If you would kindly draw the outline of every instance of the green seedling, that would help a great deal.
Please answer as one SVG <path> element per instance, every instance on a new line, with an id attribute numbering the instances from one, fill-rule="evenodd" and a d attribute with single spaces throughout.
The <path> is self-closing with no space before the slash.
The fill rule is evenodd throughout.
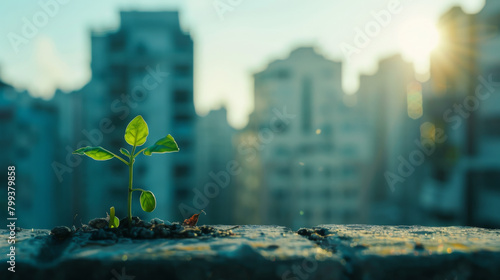
<path id="1" fill-rule="evenodd" d="M 115 208 L 113 207 L 110 208 L 109 223 L 109 228 L 118 228 L 120 223 L 119 219 L 115 216 Z"/>
<path id="2" fill-rule="evenodd" d="M 147 124 L 140 115 L 131 120 L 126 129 L 124 138 L 127 143 L 132 146 L 131 152 L 124 148 L 119 149 L 121 153 L 128 158 L 128 161 L 117 155 L 101 147 L 84 147 L 76 150 L 72 154 L 85 155 L 95 160 L 104 161 L 115 158 L 126 164 L 129 168 L 128 201 L 128 216 L 129 226 L 131 225 L 132 219 L 132 212 L 131 208 L 132 200 L 132 193 L 135 191 L 141 191 L 140 204 L 142 209 L 147 212 L 152 212 L 156 207 L 156 199 L 153 193 L 150 191 L 137 188 L 132 188 L 133 184 L 133 166 L 136 157 L 142 153 L 145 155 L 150 156 L 154 153 L 167 153 L 179 151 L 178 145 L 170 134 L 159 140 L 153 145 L 136 152 L 136 148 L 145 144 L 149 132 Z"/>

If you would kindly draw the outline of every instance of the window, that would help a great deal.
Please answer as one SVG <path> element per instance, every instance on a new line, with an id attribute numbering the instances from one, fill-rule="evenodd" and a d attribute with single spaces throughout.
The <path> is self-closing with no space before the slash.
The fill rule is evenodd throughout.
<path id="1" fill-rule="evenodd" d="M 173 94 L 174 96 L 174 102 L 181 103 L 187 103 L 191 102 L 192 98 L 192 95 L 186 90 L 175 90 Z"/>
<path id="2" fill-rule="evenodd" d="M 281 200 L 285 198 L 285 191 L 283 190 L 276 190 L 273 192 L 273 196 L 275 200 Z"/>
<path id="3" fill-rule="evenodd" d="M 287 157 L 290 156 L 290 152 L 291 153 L 289 149 L 285 147 L 277 147 L 275 152 L 277 156 Z"/>
<path id="4" fill-rule="evenodd" d="M 357 192 L 358 191 L 354 188 L 352 187 L 348 187 L 343 190 L 343 191 L 345 198 L 352 198 L 356 196 Z"/>
<path id="5" fill-rule="evenodd" d="M 174 172 L 175 176 L 180 177 L 185 177 L 190 175 L 190 167 L 187 165 L 176 165 L 174 168 Z"/>
<path id="6" fill-rule="evenodd" d="M 0 119 L 5 120 L 11 120 L 13 118 L 14 114 L 14 109 L 12 108 L 2 108 L 2 110 L 0 110 Z"/>
<path id="7" fill-rule="evenodd" d="M 279 79 L 286 79 L 290 78 L 291 75 L 290 71 L 285 69 L 281 69 L 281 70 L 276 71 L 276 78 Z"/>
<path id="8" fill-rule="evenodd" d="M 342 154 L 347 157 L 354 157 L 356 154 L 356 148 L 354 146 L 350 145 L 345 145 L 342 150 Z"/>
<path id="9" fill-rule="evenodd" d="M 303 191 L 303 198 L 308 200 L 309 199 L 311 198 L 311 191 L 307 189 Z"/>
<path id="10" fill-rule="evenodd" d="M 192 145 L 191 141 L 183 139 L 182 139 L 175 141 L 177 142 L 179 147 L 183 147 L 182 148 L 184 151 L 190 149 Z"/>
<path id="11" fill-rule="evenodd" d="M 125 171 L 123 164 L 120 162 L 114 161 L 111 166 L 111 168 L 112 172 L 117 174 L 121 173 Z"/>
<path id="12" fill-rule="evenodd" d="M 26 148 L 17 148 L 16 153 L 16 157 L 20 159 L 23 159 L 28 157 L 30 153 L 29 152 Z"/>
<path id="13" fill-rule="evenodd" d="M 276 174 L 280 176 L 290 176 L 291 172 L 291 168 L 288 166 L 284 166 L 282 167 L 278 167 L 276 170 Z"/>
<path id="14" fill-rule="evenodd" d="M 310 144 L 304 144 L 306 145 L 301 145 L 299 148 L 300 153 L 304 154 L 309 155 L 314 153 L 316 149 L 315 146 L 314 146 Z"/>
<path id="15" fill-rule="evenodd" d="M 191 67 L 188 65 L 183 64 L 179 64 L 174 66 L 174 73 L 178 76 L 189 76 L 192 74 L 191 71 Z"/>
<path id="16" fill-rule="evenodd" d="M 487 189 L 496 190 L 500 191 L 500 189 L 498 186 L 498 182 L 500 182 L 500 170 L 492 169 L 486 169 L 488 170 L 476 171 L 472 171 L 470 176 L 472 177 L 471 179 L 473 184 L 476 189 Z"/>
<path id="17" fill-rule="evenodd" d="M 325 199 L 331 199 L 332 195 L 332 191 L 328 188 L 327 188 L 323 190 L 322 193 L 322 197 Z"/>
<path id="18" fill-rule="evenodd" d="M 332 167 L 326 166 L 323 171 L 324 176 L 327 178 L 329 178 L 333 176 L 333 171 Z"/>
<path id="19" fill-rule="evenodd" d="M 500 137 L 500 117 L 493 117 L 495 118 L 491 118 L 484 120 L 483 124 L 482 128 L 483 127 L 484 134 L 490 137 L 494 137 L 496 138 Z"/>
<path id="20" fill-rule="evenodd" d="M 334 147 L 332 143 L 322 143 L 324 144 L 319 144 L 318 147 L 321 151 L 326 152 L 332 152 L 334 149 Z"/>
<path id="21" fill-rule="evenodd" d="M 110 143 L 112 147 L 117 148 L 118 148 L 122 147 L 123 143 L 123 140 L 121 139 L 113 139 Z"/>
<path id="22" fill-rule="evenodd" d="M 175 45 L 178 51 L 179 50 L 190 50 L 192 45 L 192 42 L 190 36 L 187 36 L 183 34 L 177 34 L 175 37 Z"/>
<path id="23" fill-rule="evenodd" d="M 188 122 L 193 120 L 193 116 L 189 114 L 181 113 L 174 115 L 175 122 Z"/>
<path id="24" fill-rule="evenodd" d="M 126 42 L 126 38 L 124 33 L 117 33 L 110 36 L 109 45 L 110 51 L 119 51 L 124 49 L 125 47 Z"/>
<path id="25" fill-rule="evenodd" d="M 140 165 L 137 167 L 137 171 L 136 171 L 138 176 L 141 177 L 139 176 L 144 176 L 146 174 L 147 170 L 147 169 L 144 165 Z"/>
<path id="26" fill-rule="evenodd" d="M 276 132 L 279 133 L 283 133 L 287 131 L 288 125 L 283 121 L 279 119 L 271 123 L 271 129 Z"/>
<path id="27" fill-rule="evenodd" d="M 178 200 L 182 200 L 180 201 L 187 199 L 189 196 L 190 195 L 187 187 L 182 187 L 177 189 L 176 188 L 175 194 L 176 192 L 176 198 L 177 196 Z"/>
<path id="28" fill-rule="evenodd" d="M 432 177 L 438 181 L 442 182 L 446 182 L 448 180 L 449 174 L 444 168 L 435 166 L 437 167 L 434 167 L 432 172 Z"/>
<path id="29" fill-rule="evenodd" d="M 351 177 L 356 175 L 357 171 L 355 166 L 351 165 L 345 165 L 343 169 L 343 175 L 346 177 Z"/>
<path id="30" fill-rule="evenodd" d="M 312 176 L 312 172 L 311 167 L 307 166 L 306 165 L 303 169 L 304 178 L 305 177 L 310 177 Z"/>
<path id="31" fill-rule="evenodd" d="M 135 50 L 137 54 L 143 55 L 147 53 L 147 49 L 145 45 L 142 43 L 138 43 L 135 49 Z"/>
<path id="32" fill-rule="evenodd" d="M 313 119 L 312 121 L 312 103 L 313 105 L 312 98 L 312 83 L 311 79 L 308 77 L 303 80 L 302 87 L 302 122 L 302 131 L 307 132 L 311 131 Z"/>
<path id="33" fill-rule="evenodd" d="M 112 197 L 120 197 L 122 196 L 124 192 L 123 191 L 123 186 L 117 185 L 112 185 L 108 190 L 108 194 Z"/>

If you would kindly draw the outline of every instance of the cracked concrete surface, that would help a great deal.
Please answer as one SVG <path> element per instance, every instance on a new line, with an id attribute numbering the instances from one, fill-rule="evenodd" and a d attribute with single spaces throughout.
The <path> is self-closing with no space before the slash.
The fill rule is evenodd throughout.
<path id="1" fill-rule="evenodd" d="M 0 274 L 2 279 L 162 279 L 286 279 L 290 280 L 317 279 L 498 279 L 500 272 L 500 230 L 460 227 L 382 226 L 358 225 L 322 225 L 308 229 L 302 229 L 297 232 L 278 226 L 242 226 L 231 231 L 235 234 L 227 237 L 212 237 L 177 239 L 157 239 L 139 240 L 124 238 L 117 240 L 89 240 L 91 233 L 78 232 L 66 240 L 55 240 L 48 230 L 22 230 L 17 233 L 16 252 L 16 273 L 7 272 L 8 250 L 10 246 L 7 242 L 8 231 L 0 231 L 1 241 Z M 231 226 L 214 226 L 220 229 L 227 229 Z"/>

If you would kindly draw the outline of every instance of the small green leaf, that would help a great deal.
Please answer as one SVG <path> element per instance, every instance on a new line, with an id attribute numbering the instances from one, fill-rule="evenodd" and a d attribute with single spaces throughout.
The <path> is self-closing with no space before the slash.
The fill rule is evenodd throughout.
<path id="1" fill-rule="evenodd" d="M 90 147 L 88 145 L 87 147 L 83 147 L 74 151 L 73 154 L 84 155 L 85 148 L 86 149 Z"/>
<path id="2" fill-rule="evenodd" d="M 151 191 L 144 191 L 141 193 L 140 200 L 141 207 L 144 211 L 148 212 L 152 212 L 156 207 L 156 199 L 154 195 Z"/>
<path id="3" fill-rule="evenodd" d="M 148 134 L 149 134 L 148 127 L 142 116 L 138 115 L 140 116 L 135 117 L 128 125 L 126 129 L 125 136 L 124 136 L 127 143 L 133 146 L 139 146 L 143 145 L 146 141 Z"/>
<path id="4" fill-rule="evenodd" d="M 73 152 L 73 154 L 77 154 L 82 155 L 84 154 L 90 157 L 95 160 L 102 161 L 108 160 L 114 158 L 114 154 L 105 149 L 101 147 L 84 147 L 86 148 L 81 148 Z"/>
<path id="5" fill-rule="evenodd" d="M 153 145 L 144 150 L 144 154 L 149 156 L 153 153 L 162 153 L 175 152 L 179 151 L 179 148 L 173 137 L 169 134 L 169 135 L 159 140 Z"/>
<path id="6" fill-rule="evenodd" d="M 118 228 L 120 223 L 119 219 L 115 216 L 115 208 L 113 207 L 110 208 L 109 224 L 109 228 Z"/>
<path id="7" fill-rule="evenodd" d="M 124 155 L 130 158 L 130 154 L 128 150 L 124 148 L 120 148 L 120 152 Z"/>
<path id="8" fill-rule="evenodd" d="M 111 228 L 118 228 L 120 223 L 120 221 L 118 217 L 117 219 L 116 215 L 113 220 L 114 220 L 113 225 L 112 224 Z"/>

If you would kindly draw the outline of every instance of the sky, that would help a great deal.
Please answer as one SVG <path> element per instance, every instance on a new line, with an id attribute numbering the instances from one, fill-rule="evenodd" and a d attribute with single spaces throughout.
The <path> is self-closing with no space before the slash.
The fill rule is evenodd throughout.
<path id="1" fill-rule="evenodd" d="M 227 106 L 230 124 L 239 129 L 245 125 L 253 108 L 253 74 L 265 69 L 267 64 L 274 60 L 286 58 L 293 49 L 302 46 L 313 46 L 329 60 L 343 61 L 343 87 L 347 94 L 354 93 L 358 87 L 359 74 L 372 74 L 376 72 L 379 59 L 401 52 L 406 60 L 415 63 L 417 71 L 424 77 L 428 66 L 428 54 L 423 51 L 438 43 L 434 26 L 440 15 L 456 4 L 462 6 L 466 12 L 476 13 L 484 6 L 484 0 L 352 0 L 348 1 L 330 0 L 145 0 L 138 1 L 126 0 L 2 0 L 0 7 L 0 79 L 21 90 L 26 89 L 34 96 L 48 98 L 52 96 L 56 88 L 69 92 L 81 88 L 90 80 L 90 30 L 116 30 L 119 26 L 119 10 L 180 10 L 181 27 L 192 35 L 195 46 L 195 106 L 198 114 L 205 115 L 212 109 Z M 34 22 L 38 23 L 28 36 L 23 36 L 23 29 Z M 354 39 L 362 31 L 365 41 L 361 44 Z M 43 13 L 50 15 L 44 19 Z"/>

